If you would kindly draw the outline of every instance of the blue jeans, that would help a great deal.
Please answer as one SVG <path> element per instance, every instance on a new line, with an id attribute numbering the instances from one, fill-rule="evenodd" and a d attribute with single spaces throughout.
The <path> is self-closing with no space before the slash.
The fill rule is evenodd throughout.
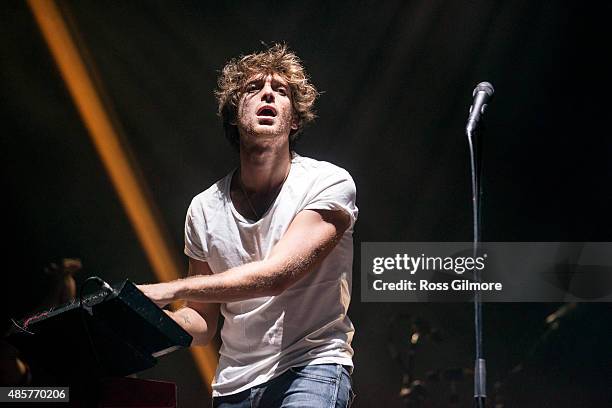
<path id="1" fill-rule="evenodd" d="M 291 368 L 279 376 L 272 379 L 267 382 L 236 394 L 213 398 L 213 408 L 346 408 L 350 406 L 354 395 L 352 391 L 351 378 L 347 368 L 338 364 L 322 364 Z"/>

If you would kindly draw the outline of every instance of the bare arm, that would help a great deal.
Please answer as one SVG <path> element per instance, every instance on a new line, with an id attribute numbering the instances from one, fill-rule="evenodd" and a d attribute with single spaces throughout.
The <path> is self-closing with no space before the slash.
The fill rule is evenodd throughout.
<path id="1" fill-rule="evenodd" d="M 314 210 L 304 210 L 297 215 L 282 238 L 275 246 L 267 259 L 242 265 L 214 275 L 194 276 L 170 282 L 140 287 L 143 292 L 159 305 L 164 305 L 177 300 L 187 300 L 193 302 L 205 302 L 222 303 L 258 297 L 277 295 L 308 273 L 331 252 L 350 224 L 350 217 L 342 211 Z"/>
<path id="2" fill-rule="evenodd" d="M 219 303 L 203 303 L 190 301 L 183 307 L 173 312 L 169 311 L 165 311 L 168 315 L 193 337 L 192 345 L 206 345 L 214 336 L 217 330 L 217 326 L 219 313 Z M 208 263 L 189 258 L 189 276 L 202 276 L 213 275 Z"/>

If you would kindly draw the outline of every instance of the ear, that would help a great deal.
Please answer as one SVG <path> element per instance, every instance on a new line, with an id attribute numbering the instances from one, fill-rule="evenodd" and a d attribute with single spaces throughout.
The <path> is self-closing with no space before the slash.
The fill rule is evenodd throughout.
<path id="1" fill-rule="evenodd" d="M 293 114 L 295 115 L 292 115 L 291 129 L 293 130 L 297 130 L 299 127 L 299 120 L 297 117 L 297 115 Z"/>

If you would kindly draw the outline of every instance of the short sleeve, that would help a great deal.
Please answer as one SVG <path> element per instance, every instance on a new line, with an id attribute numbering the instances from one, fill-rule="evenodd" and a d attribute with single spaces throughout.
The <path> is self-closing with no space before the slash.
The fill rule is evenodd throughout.
<path id="1" fill-rule="evenodd" d="M 196 197 L 191 203 L 188 209 L 185 221 L 185 225 L 184 238 L 185 242 L 184 253 L 191 258 L 206 262 L 208 257 L 208 252 L 206 242 L 206 237 L 205 233 L 206 229 L 206 222 L 203 210 Z"/>
<path id="2" fill-rule="evenodd" d="M 356 205 L 356 189 L 355 184 L 349 173 L 342 169 L 334 166 L 333 171 L 327 171 L 320 175 L 308 195 L 308 201 L 303 209 L 320 210 L 340 210 L 346 212 L 351 218 L 350 228 L 352 228 L 357 218 L 358 213 L 358 209 Z"/>

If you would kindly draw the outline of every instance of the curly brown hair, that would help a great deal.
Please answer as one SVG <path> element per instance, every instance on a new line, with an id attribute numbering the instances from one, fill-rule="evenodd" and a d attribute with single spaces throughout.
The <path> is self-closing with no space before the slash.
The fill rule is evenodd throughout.
<path id="1" fill-rule="evenodd" d="M 315 87 L 311 84 L 300 59 L 284 44 L 276 43 L 263 51 L 241 56 L 230 60 L 223 68 L 219 77 L 215 93 L 218 103 L 218 114 L 222 119 L 226 137 L 235 148 L 239 149 L 239 133 L 236 125 L 237 109 L 239 101 L 245 89 L 246 81 L 254 75 L 275 73 L 283 77 L 287 82 L 291 90 L 293 111 L 298 120 L 298 129 L 292 130 L 289 136 L 290 148 L 292 148 L 304 126 L 315 119 L 314 103 L 319 93 Z"/>

